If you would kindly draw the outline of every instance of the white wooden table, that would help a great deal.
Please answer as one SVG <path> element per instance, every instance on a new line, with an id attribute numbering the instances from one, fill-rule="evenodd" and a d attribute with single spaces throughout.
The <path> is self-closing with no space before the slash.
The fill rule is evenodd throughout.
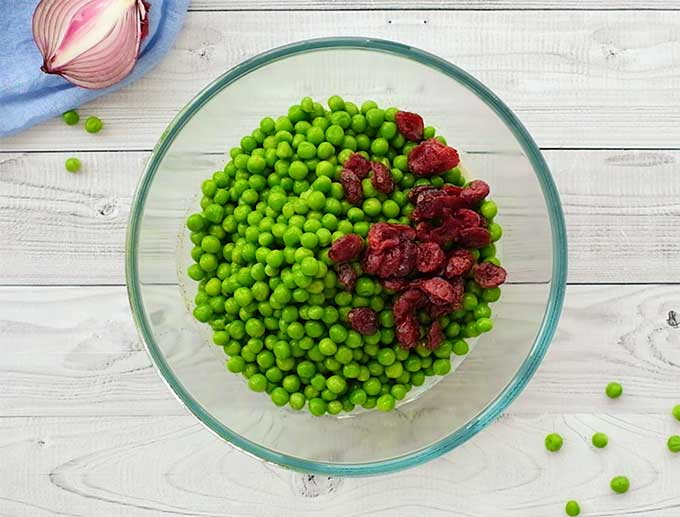
<path id="1" fill-rule="evenodd" d="M 153 73 L 127 88 L 82 108 L 81 115 L 96 114 L 106 122 L 105 130 L 94 136 L 52 120 L 0 144 L 0 515 L 129 515 L 276 516 L 363 515 L 493 517 L 561 517 L 566 499 L 579 499 L 585 516 L 680 516 L 680 455 L 673 457 L 664 446 L 668 434 L 680 434 L 680 425 L 668 413 L 680 399 L 680 334 L 668 312 L 680 310 L 680 13 L 673 0 L 584 0 L 567 4 L 556 0 L 298 0 L 280 1 L 195 0 L 175 48 Z M 499 421 L 453 453 L 420 467 L 384 477 L 344 479 L 307 476 L 266 465 L 219 441 L 182 409 L 160 381 L 139 341 L 129 312 L 124 285 L 124 235 L 133 191 L 153 144 L 172 117 L 203 85 L 245 58 L 291 40 L 332 35 L 367 35 L 401 41 L 434 52 L 467 69 L 497 92 L 520 117 L 543 149 L 561 193 L 569 229 L 569 288 L 559 329 L 546 359 L 527 389 Z M 554 430 L 566 437 L 563 451 L 553 456 L 543 448 L 544 435 Z M 631 477 L 631 492 L 618 497 L 609 490 L 609 479 L 619 473 Z M 603 396 L 604 384 L 616 378 L 625 384 L 625 396 L 614 402 Z M 595 451 L 588 443 L 594 430 L 609 433 L 610 447 Z M 64 159 L 79 156 L 85 169 L 75 176 L 63 170 Z"/>

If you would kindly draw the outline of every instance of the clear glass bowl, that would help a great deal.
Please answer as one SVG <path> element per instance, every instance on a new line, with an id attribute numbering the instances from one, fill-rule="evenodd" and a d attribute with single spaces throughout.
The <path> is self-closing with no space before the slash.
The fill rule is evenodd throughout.
<path id="1" fill-rule="evenodd" d="M 544 355 L 555 330 L 563 300 L 566 275 L 566 235 L 560 203 L 553 180 L 536 144 L 516 117 L 488 88 L 459 68 L 431 54 L 394 42 L 355 38 L 334 38 L 301 42 L 267 52 L 234 67 L 202 91 L 174 119 L 154 149 L 134 198 L 127 239 L 127 283 L 132 311 L 145 346 L 164 379 L 180 401 L 210 430 L 243 450 L 268 461 L 298 470 L 335 475 L 366 475 L 394 471 L 433 459 L 465 442 L 499 416 L 525 387 Z M 494 304 L 495 329 L 479 338 L 472 351 L 454 372 L 416 393 L 390 413 L 357 411 L 343 417 L 313 417 L 306 411 L 276 408 L 267 396 L 249 391 L 242 377 L 226 371 L 223 349 L 212 345 L 209 328 L 193 319 L 191 312 L 195 286 L 186 276 L 191 244 L 184 224 L 186 216 L 198 208 L 201 182 L 228 161 L 228 150 L 258 126 L 261 117 L 286 113 L 287 107 L 308 95 L 323 101 L 334 93 L 358 103 L 371 98 L 383 106 L 396 106 L 419 113 L 463 153 L 463 164 L 471 177 L 487 180 L 500 210 L 498 220 L 505 230 L 500 254 L 510 276 L 500 301 Z"/>

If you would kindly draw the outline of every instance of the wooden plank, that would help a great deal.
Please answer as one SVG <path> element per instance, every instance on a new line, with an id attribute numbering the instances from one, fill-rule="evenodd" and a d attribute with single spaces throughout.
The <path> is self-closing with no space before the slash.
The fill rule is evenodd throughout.
<path id="1" fill-rule="evenodd" d="M 130 315 L 125 289 L 121 287 L 2 287 L 0 291 L 0 394 L 0 416 L 152 415 L 186 415 L 156 374 L 139 340 Z M 534 379 L 510 410 L 514 413 L 542 413 L 569 414 L 587 412 L 616 415 L 641 414 L 665 415 L 680 398 L 680 329 L 670 327 L 666 321 L 670 310 L 680 313 L 680 294 L 675 286 L 569 286 L 566 304 L 554 342 Z M 619 380 L 625 385 L 625 397 L 614 402 L 603 395 L 604 386 L 611 380 Z"/>
<path id="2" fill-rule="evenodd" d="M 63 168 L 67 153 L 0 153 L 0 234 L 7 237 L 0 251 L 0 283 L 5 285 L 120 284 L 124 283 L 125 232 L 134 189 L 148 154 L 139 152 L 98 153 L 82 152 L 83 172 L 69 175 Z M 680 243 L 671 237 L 676 233 L 680 191 L 676 170 L 680 151 L 548 151 L 545 155 L 560 190 L 567 221 L 569 248 L 569 281 L 579 283 L 676 282 L 680 275 Z M 177 240 L 160 240 L 155 259 L 160 270 L 175 251 Z M 163 213 L 173 228 L 182 226 L 183 209 Z M 221 163 L 222 157 L 214 156 L 195 164 L 196 171 L 212 171 L 211 163 Z M 529 250 L 529 244 L 520 243 L 516 250 Z M 31 267 L 16 267 L 26 263 Z M 520 207 L 513 210 L 522 214 Z"/>
<path id="3" fill-rule="evenodd" d="M 487 517 L 563 516 L 566 499 L 579 499 L 584 515 L 675 517 L 680 505 L 678 459 L 665 449 L 666 436 L 678 430 L 670 416 L 614 416 L 605 414 L 535 415 L 507 415 L 472 440 L 443 457 L 416 468 L 391 475 L 366 478 L 333 478 L 301 474 L 267 465 L 228 446 L 187 417 L 57 417 L 0 419 L 0 446 L 4 452 L 0 474 L 0 511 L 6 515 L 87 515 L 144 516 L 151 515 L 256 516 L 273 514 L 293 517 L 338 516 L 418 516 Z M 556 455 L 543 448 L 543 436 L 557 430 L 566 438 L 564 448 Z M 624 496 L 614 494 L 609 487 L 611 477 L 625 474 L 631 479 L 631 490 Z M 609 433 L 611 444 L 604 450 L 593 449 L 590 436 L 595 430 Z"/>
<path id="4" fill-rule="evenodd" d="M 677 10 L 677 4 L 668 0 L 587 0 L 575 2 L 562 2 L 554 0 L 485 0 L 481 1 L 467 0 L 419 0 L 415 2 L 404 0 L 387 1 L 383 0 L 333 0 L 329 1 L 319 0 L 304 1 L 300 0 L 291 0 L 283 4 L 272 0 L 264 0 L 256 5 L 240 0 L 193 0 L 189 8 L 190 11 L 231 11 L 246 10 L 277 11 L 302 10 L 334 10 L 339 11 L 365 9 L 370 10 L 384 9 L 389 10 L 417 10 L 421 9 L 440 10 L 563 10 Z"/>
<path id="5" fill-rule="evenodd" d="M 97 100 L 81 109 L 82 115 L 97 114 L 105 121 L 105 129 L 98 135 L 89 135 L 79 127 L 67 127 L 57 118 L 0 143 L 0 150 L 151 149 L 168 123 L 184 104 L 210 81 L 243 60 L 271 48 L 296 40 L 342 34 L 392 39 L 430 51 L 461 66 L 490 86 L 519 115 L 542 148 L 677 148 L 680 137 L 680 56 L 680 43 L 677 39 L 680 11 L 637 11 L 633 22 L 628 11 L 321 11 L 307 12 L 191 12 L 172 52 L 153 72 L 130 87 Z M 252 105 L 253 117 L 263 109 L 260 101 Z M 277 26 L 276 32 L 261 28 Z"/>

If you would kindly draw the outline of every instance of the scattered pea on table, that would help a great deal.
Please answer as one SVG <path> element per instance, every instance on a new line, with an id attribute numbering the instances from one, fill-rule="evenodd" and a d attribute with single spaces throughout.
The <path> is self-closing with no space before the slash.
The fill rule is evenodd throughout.
<path id="1" fill-rule="evenodd" d="M 562 448 L 563 444 L 563 438 L 557 433 L 550 433 L 545 438 L 545 446 L 548 451 L 553 452 L 557 452 Z"/>
<path id="2" fill-rule="evenodd" d="M 63 113 L 62 116 L 63 121 L 68 125 L 75 125 L 79 122 L 80 118 L 80 117 L 77 111 L 73 110 L 70 110 Z"/>
<path id="3" fill-rule="evenodd" d="M 85 124 L 85 130 L 90 133 L 97 133 L 101 130 L 103 126 L 103 122 L 97 116 L 91 116 L 86 119 Z"/>
<path id="4" fill-rule="evenodd" d="M 624 476 L 616 476 L 611 480 L 610 485 L 612 490 L 617 493 L 621 494 L 627 492 L 629 488 L 630 484 L 629 479 Z"/>
<path id="5" fill-rule="evenodd" d="M 607 446 L 608 442 L 608 438 L 606 434 L 601 432 L 598 432 L 593 434 L 592 439 L 592 444 L 597 448 L 603 448 Z"/>
<path id="6" fill-rule="evenodd" d="M 573 500 L 571 500 L 566 503 L 565 507 L 565 511 L 567 515 L 571 517 L 575 517 L 579 515 L 580 513 L 580 506 L 578 502 Z"/>
<path id="7" fill-rule="evenodd" d="M 605 391 L 607 396 L 612 399 L 619 398 L 623 392 L 623 388 L 621 384 L 617 382 L 610 382 L 606 387 Z"/>
<path id="8" fill-rule="evenodd" d="M 66 170 L 72 173 L 74 173 L 78 172 L 81 168 L 81 162 L 78 158 L 73 157 L 69 158 L 65 161 L 65 166 Z"/>
<path id="9" fill-rule="evenodd" d="M 671 452 L 676 453 L 680 452 L 680 436 L 678 435 L 673 435 L 668 438 L 667 445 L 668 448 Z"/>

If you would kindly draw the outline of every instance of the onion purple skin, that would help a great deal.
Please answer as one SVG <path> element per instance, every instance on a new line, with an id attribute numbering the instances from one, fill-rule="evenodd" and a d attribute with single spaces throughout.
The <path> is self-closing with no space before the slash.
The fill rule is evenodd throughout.
<path id="1" fill-rule="evenodd" d="M 148 15 L 151 5 L 145 0 L 131 0 L 130 5 L 125 5 L 125 0 L 119 0 L 122 10 L 115 14 L 121 16 L 116 18 L 109 16 L 97 16 L 108 7 L 116 8 L 115 4 L 116 0 L 41 0 L 34 11 L 32 20 L 33 38 L 43 57 L 43 63 L 40 68 L 44 73 L 58 75 L 76 86 L 86 89 L 101 89 L 114 85 L 129 75 L 137 61 L 143 39 L 148 35 L 149 29 Z M 90 35 L 87 31 L 88 25 L 90 30 L 103 29 L 102 39 L 81 49 L 77 49 L 78 37 L 86 37 Z M 64 60 L 58 53 L 65 45 L 68 55 L 69 45 L 76 45 L 77 52 L 67 61 L 54 66 L 54 61 L 60 57 Z M 115 20 L 114 25 L 101 27 L 96 25 L 101 19 L 105 24 Z"/>

